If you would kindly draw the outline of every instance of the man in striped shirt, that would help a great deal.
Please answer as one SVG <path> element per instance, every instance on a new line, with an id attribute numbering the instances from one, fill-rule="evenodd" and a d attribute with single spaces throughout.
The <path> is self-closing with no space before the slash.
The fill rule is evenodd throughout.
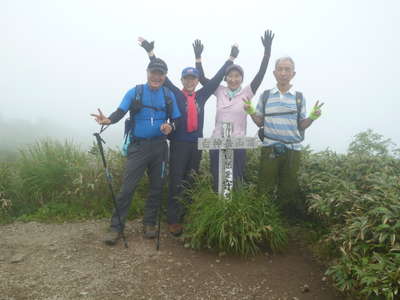
<path id="1" fill-rule="evenodd" d="M 260 136 L 263 140 L 263 144 L 261 158 L 258 183 L 258 189 L 260 193 L 267 193 L 271 196 L 277 186 L 277 198 L 278 202 L 285 214 L 292 216 L 302 211 L 302 206 L 298 198 L 298 182 L 297 177 L 300 161 L 300 151 L 302 147 L 301 143 L 304 138 L 304 130 L 310 126 L 321 114 L 321 108 L 323 103 L 316 102 L 308 118 L 306 116 L 305 100 L 302 94 L 296 91 L 290 82 L 296 74 L 294 61 L 289 57 L 284 57 L 277 60 L 275 66 L 274 75 L 277 81 L 277 85 L 273 89 L 265 91 L 261 96 L 255 111 L 251 106 L 250 102 L 246 101 L 245 109 L 257 125 L 262 128 Z"/>

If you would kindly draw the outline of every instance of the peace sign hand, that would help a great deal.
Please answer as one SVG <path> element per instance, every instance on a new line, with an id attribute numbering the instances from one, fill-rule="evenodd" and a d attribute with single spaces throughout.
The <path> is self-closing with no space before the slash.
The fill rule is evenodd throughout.
<path id="1" fill-rule="evenodd" d="M 309 119 L 310 119 L 314 121 L 318 119 L 321 115 L 321 108 L 324 104 L 323 101 L 320 105 L 319 103 L 319 99 L 315 104 L 311 111 L 310 116 L 309 114 Z"/>
<path id="2" fill-rule="evenodd" d="M 255 110 L 252 105 L 250 99 L 246 99 L 244 98 L 242 99 L 244 103 L 244 110 L 245 110 L 247 114 L 251 115 L 255 114 Z"/>
<path id="3" fill-rule="evenodd" d="M 98 110 L 99 114 L 98 115 L 96 114 L 91 114 L 91 116 L 95 117 L 95 121 L 99 124 L 102 125 L 106 125 L 111 123 L 111 120 L 109 118 L 105 117 L 101 110 L 99 108 Z"/>

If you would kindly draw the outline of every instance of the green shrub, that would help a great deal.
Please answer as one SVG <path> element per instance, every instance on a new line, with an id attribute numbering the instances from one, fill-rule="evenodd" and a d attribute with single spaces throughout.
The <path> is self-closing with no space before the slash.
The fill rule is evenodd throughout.
<path id="1" fill-rule="evenodd" d="M 366 133 L 357 135 L 349 150 L 349 154 L 341 155 L 328 151 L 314 154 L 309 153 L 305 156 L 300 178 L 302 187 L 307 197 L 310 212 L 318 217 L 321 223 L 329 229 L 328 234 L 321 239 L 322 243 L 329 247 L 335 246 L 336 259 L 332 261 L 327 273 L 333 278 L 335 284 L 340 290 L 349 294 L 356 298 L 371 299 L 395 299 L 399 297 L 400 279 L 400 198 L 400 161 L 391 155 L 385 147 L 391 144 L 390 140 L 385 140 L 380 136 L 368 130 Z"/>
<path id="2" fill-rule="evenodd" d="M 264 196 L 259 198 L 256 194 L 254 186 L 243 186 L 233 191 L 230 199 L 222 199 L 212 191 L 210 177 L 205 176 L 197 178 L 195 184 L 191 189 L 186 191 L 186 196 L 194 202 L 189 206 L 186 220 L 185 235 L 188 239 L 191 247 L 196 249 L 209 248 L 230 253 L 240 254 L 245 256 L 257 254 L 263 245 L 267 245 L 272 251 L 276 252 L 281 250 L 287 245 L 287 235 L 282 223 L 277 209 L 273 203 Z"/>

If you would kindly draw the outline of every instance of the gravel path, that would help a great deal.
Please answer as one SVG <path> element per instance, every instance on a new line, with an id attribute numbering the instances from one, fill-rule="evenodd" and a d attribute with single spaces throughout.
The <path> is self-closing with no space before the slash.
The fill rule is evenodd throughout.
<path id="1" fill-rule="evenodd" d="M 247 259 L 203 251 L 196 251 L 184 248 L 182 242 L 163 231 L 160 251 L 156 251 L 154 241 L 142 239 L 141 226 L 138 219 L 127 224 L 127 235 L 129 248 L 125 249 L 121 241 L 115 248 L 104 245 L 101 241 L 102 235 L 107 225 L 107 221 L 100 220 L 77 223 L 47 224 L 33 222 L 27 223 L 16 223 L 0 226 L 0 299 L 47 299 L 51 300 L 62 299 L 258 299 L 303 300 L 312 299 L 325 300 L 344 299 L 337 295 L 325 280 L 322 270 L 312 259 L 307 250 L 297 245 L 293 246 L 284 254 L 271 256 L 267 254 Z"/>

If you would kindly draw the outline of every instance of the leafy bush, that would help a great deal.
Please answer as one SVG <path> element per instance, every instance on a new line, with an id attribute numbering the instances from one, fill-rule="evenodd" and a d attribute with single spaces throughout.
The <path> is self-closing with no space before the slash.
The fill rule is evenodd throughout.
<path id="1" fill-rule="evenodd" d="M 302 173 L 300 177 L 303 190 L 307 196 L 310 212 L 318 217 L 321 222 L 328 228 L 330 232 L 320 240 L 330 247 L 335 246 L 337 257 L 333 262 L 327 273 L 331 276 L 339 289 L 350 294 L 354 297 L 360 297 L 364 299 L 372 299 L 377 296 L 386 299 L 395 299 L 399 297 L 400 279 L 400 203 L 399 199 L 400 191 L 400 161 L 391 155 L 387 147 L 391 142 L 372 132 L 368 131 L 356 136 L 349 149 L 349 154 L 341 155 L 328 151 L 314 154 L 308 153 L 303 163 Z"/>
<path id="2" fill-rule="evenodd" d="M 263 245 L 267 245 L 272 251 L 276 252 L 281 250 L 287 245 L 287 236 L 286 231 L 283 226 L 277 209 L 273 203 L 269 199 L 264 196 L 260 197 L 256 194 L 254 186 L 244 186 L 233 191 L 230 199 L 221 199 L 217 194 L 212 191 L 210 177 L 204 176 L 196 179 L 196 182 L 192 189 L 186 191 L 187 197 L 194 201 L 188 208 L 187 223 L 185 229 L 185 235 L 189 240 L 191 247 L 196 249 L 207 248 L 248 256 L 258 253 Z"/>

